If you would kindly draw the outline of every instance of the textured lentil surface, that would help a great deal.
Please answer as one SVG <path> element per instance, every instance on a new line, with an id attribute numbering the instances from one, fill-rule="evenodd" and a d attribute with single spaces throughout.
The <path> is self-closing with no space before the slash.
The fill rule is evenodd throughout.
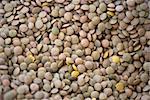
<path id="1" fill-rule="evenodd" d="M 150 100 L 150 0 L 0 0 L 0 100 L 76 100 Z"/>

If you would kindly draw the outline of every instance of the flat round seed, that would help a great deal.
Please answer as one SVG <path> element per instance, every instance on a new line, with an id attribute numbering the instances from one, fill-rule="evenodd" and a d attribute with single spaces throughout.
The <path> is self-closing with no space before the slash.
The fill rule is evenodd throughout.
<path id="1" fill-rule="evenodd" d="M 102 32 L 105 30 L 105 24 L 103 23 L 99 23 L 98 26 L 99 31 Z"/>
<path id="2" fill-rule="evenodd" d="M 71 74 L 71 75 L 73 78 L 77 78 L 79 74 L 79 71 L 73 71 Z"/>
<path id="3" fill-rule="evenodd" d="M 97 51 L 93 51 L 91 55 L 93 58 L 93 60 L 98 60 L 100 57 L 100 53 Z"/>
<path id="4" fill-rule="evenodd" d="M 121 62 L 120 61 L 120 60 L 119 56 L 114 55 L 113 57 L 112 55 L 112 62 L 117 63 Z"/>
<path id="5" fill-rule="evenodd" d="M 102 40 L 102 45 L 104 48 L 108 48 L 109 46 L 109 41 L 107 39 L 103 39 L 105 40 Z"/>
<path id="6" fill-rule="evenodd" d="M 46 92 L 50 92 L 51 88 L 52 87 L 48 84 L 44 84 L 43 88 Z"/>
<path id="7" fill-rule="evenodd" d="M 102 12 L 106 11 L 107 7 L 105 3 L 100 3 L 99 7 Z"/>
<path id="8" fill-rule="evenodd" d="M 92 69 L 93 67 L 93 63 L 90 61 L 86 61 L 85 63 L 85 67 L 88 69 Z"/>
<path id="9" fill-rule="evenodd" d="M 143 65 L 143 69 L 146 71 L 150 71 L 150 65 L 149 67 L 150 62 L 145 62 Z"/>
<path id="10" fill-rule="evenodd" d="M 61 39 L 56 39 L 55 41 L 55 45 L 58 46 L 62 46 L 63 45 L 63 41 L 59 40 Z"/>
<path id="11" fill-rule="evenodd" d="M 84 65 L 80 64 L 77 66 L 77 68 L 80 73 L 84 73 L 86 69 Z"/>
<path id="12" fill-rule="evenodd" d="M 100 17 L 101 20 L 105 20 L 107 18 L 107 14 L 106 13 L 102 13 L 100 16 Z"/>
<path id="13" fill-rule="evenodd" d="M 110 96 L 113 92 L 111 88 L 106 88 L 105 87 L 104 92 L 107 96 Z"/>
<path id="14" fill-rule="evenodd" d="M 15 37 L 17 35 L 17 31 L 15 30 L 10 30 L 9 33 L 10 38 L 11 37 Z"/>
<path id="15" fill-rule="evenodd" d="M 43 18 L 44 17 L 48 14 L 44 11 L 42 11 L 39 13 L 39 17 Z"/>
<path id="16" fill-rule="evenodd" d="M 115 10 L 116 8 L 116 11 L 120 12 L 124 10 L 124 7 L 121 5 L 117 5 L 119 6 L 116 6 Z"/>
<path id="17" fill-rule="evenodd" d="M 38 19 L 40 20 L 38 20 L 35 22 L 35 26 L 37 29 L 41 29 L 43 27 L 43 23 L 42 20 Z"/>
<path id="18" fill-rule="evenodd" d="M 14 55 L 18 55 L 22 54 L 23 50 L 20 46 L 16 46 L 15 48 L 14 46 Z"/>
<path id="19" fill-rule="evenodd" d="M 28 7 L 23 7 L 20 12 L 23 13 L 23 14 L 28 13 L 29 9 Z"/>
<path id="20" fill-rule="evenodd" d="M 123 60 L 128 62 L 132 60 L 130 59 L 132 59 L 130 54 L 128 53 L 124 53 L 123 56 Z"/>
<path id="21" fill-rule="evenodd" d="M 73 16 L 71 12 L 66 12 L 64 15 L 64 19 L 68 21 L 71 21 Z"/>
<path id="22" fill-rule="evenodd" d="M 100 22 L 100 18 L 97 16 L 96 16 L 92 18 L 92 22 L 95 26 L 96 25 Z M 104 15 L 104 17 L 105 17 L 105 16 Z"/>
<path id="23" fill-rule="evenodd" d="M 95 91 L 94 90 L 91 94 L 92 99 L 93 98 L 98 98 L 99 96 L 99 92 Z M 97 99 L 95 99 L 95 100 L 96 100 Z"/>
<path id="24" fill-rule="evenodd" d="M 89 43 L 90 42 L 86 39 L 82 39 L 81 41 L 81 45 L 84 47 L 88 47 Z"/>
<path id="25" fill-rule="evenodd" d="M 117 90 L 120 92 L 124 91 L 124 84 L 120 82 L 115 85 Z"/>
<path id="26" fill-rule="evenodd" d="M 109 74 L 113 74 L 115 72 L 113 68 L 112 67 L 108 67 L 106 68 L 106 72 L 109 76 Z"/>
<path id="27" fill-rule="evenodd" d="M 53 27 L 52 30 L 52 34 L 57 35 L 59 34 L 59 29 L 57 27 Z"/>
<path id="28" fill-rule="evenodd" d="M 21 32 L 27 32 L 28 28 L 26 24 L 21 24 L 19 28 Z"/>
<path id="29" fill-rule="evenodd" d="M 95 83 L 94 85 L 94 89 L 97 91 L 101 91 L 102 87 L 100 83 Z"/>
<path id="30" fill-rule="evenodd" d="M 15 99 L 15 98 L 17 94 L 16 90 L 11 90 L 7 92 L 4 94 L 4 99 L 7 100 Z"/>
<path id="31" fill-rule="evenodd" d="M 130 6 L 135 6 L 135 1 L 133 0 L 127 0 L 127 5 Z"/>
<path id="32" fill-rule="evenodd" d="M 42 91 L 37 91 L 34 95 L 35 98 L 37 99 L 41 99 L 45 96 L 44 95 Z"/>
<path id="33" fill-rule="evenodd" d="M 101 100 L 103 100 L 107 99 L 107 95 L 104 93 L 100 93 L 99 98 Z"/>
<path id="34" fill-rule="evenodd" d="M 148 74 L 147 73 L 143 73 L 140 77 L 141 81 L 144 82 L 148 82 Z"/>
<path id="35" fill-rule="evenodd" d="M 80 0 L 72 0 L 72 3 L 75 4 L 79 4 L 80 2 Z"/>
<path id="36" fill-rule="evenodd" d="M 85 4 L 81 6 L 81 9 L 84 10 L 89 10 L 89 6 Z"/>
<path id="37" fill-rule="evenodd" d="M 51 15 L 54 17 L 58 17 L 59 15 L 59 11 L 57 9 L 53 9 L 51 12 Z"/>
<path id="38" fill-rule="evenodd" d="M 4 7 L 4 10 L 8 12 L 12 11 L 14 7 L 13 6 L 11 3 L 6 3 Z"/>
<path id="39" fill-rule="evenodd" d="M 59 80 L 55 80 L 54 83 L 55 87 L 57 88 L 61 88 L 62 84 L 63 83 Z"/>
<path id="40" fill-rule="evenodd" d="M 39 89 L 39 88 L 38 84 L 34 83 L 33 82 L 30 86 L 31 91 L 38 91 Z"/>
<path id="41" fill-rule="evenodd" d="M 64 3 L 66 1 L 64 0 L 55 0 L 56 3 Z"/>

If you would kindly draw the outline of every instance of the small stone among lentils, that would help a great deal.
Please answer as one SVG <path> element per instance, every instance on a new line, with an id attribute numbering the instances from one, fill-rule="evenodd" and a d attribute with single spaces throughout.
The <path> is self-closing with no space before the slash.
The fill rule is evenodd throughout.
<path id="1" fill-rule="evenodd" d="M 48 100 L 104 100 L 150 100 L 150 48 L 150 0 L 0 0 L 0 100 Z"/>

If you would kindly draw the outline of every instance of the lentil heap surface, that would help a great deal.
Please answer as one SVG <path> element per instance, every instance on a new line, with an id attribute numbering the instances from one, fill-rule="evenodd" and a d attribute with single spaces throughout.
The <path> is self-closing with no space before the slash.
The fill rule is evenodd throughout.
<path id="1" fill-rule="evenodd" d="M 25 99 L 44 100 L 150 100 L 150 0 L 1 0 L 0 3 L 0 100 L 21 100 Z"/>

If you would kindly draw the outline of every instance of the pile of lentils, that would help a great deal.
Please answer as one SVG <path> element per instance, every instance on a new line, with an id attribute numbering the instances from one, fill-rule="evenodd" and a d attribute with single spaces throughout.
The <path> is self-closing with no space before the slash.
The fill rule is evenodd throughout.
<path id="1" fill-rule="evenodd" d="M 2 0 L 0 3 L 0 100 L 150 100 L 150 0 Z"/>

